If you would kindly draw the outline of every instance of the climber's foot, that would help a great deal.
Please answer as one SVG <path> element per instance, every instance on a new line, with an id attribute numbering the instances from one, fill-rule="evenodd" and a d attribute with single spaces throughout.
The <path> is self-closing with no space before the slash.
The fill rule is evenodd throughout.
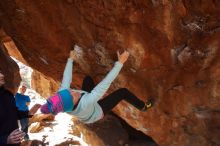
<path id="1" fill-rule="evenodd" d="M 148 101 L 146 101 L 144 106 L 141 111 L 145 112 L 146 111 L 154 105 L 154 100 L 151 96 L 150 98 L 149 96 Z"/>

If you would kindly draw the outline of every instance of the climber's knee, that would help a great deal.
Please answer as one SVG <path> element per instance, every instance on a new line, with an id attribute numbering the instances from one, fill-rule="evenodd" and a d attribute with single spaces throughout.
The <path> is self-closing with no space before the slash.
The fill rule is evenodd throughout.
<path id="1" fill-rule="evenodd" d="M 121 88 L 118 90 L 119 92 L 124 94 L 129 92 L 130 91 L 126 88 Z"/>

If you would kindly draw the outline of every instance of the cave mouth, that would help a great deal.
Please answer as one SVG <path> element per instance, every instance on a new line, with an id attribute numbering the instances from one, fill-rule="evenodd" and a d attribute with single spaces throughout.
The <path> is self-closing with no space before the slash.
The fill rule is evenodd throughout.
<path id="1" fill-rule="evenodd" d="M 128 146 L 147 146 L 145 145 L 150 146 L 159 146 L 153 138 L 147 135 L 141 131 L 136 129 L 131 126 L 123 119 L 114 113 L 112 111 L 110 114 L 113 116 L 117 117 L 119 120 L 123 128 L 125 129 L 129 136 L 130 145 Z"/>
<path id="2" fill-rule="evenodd" d="M 116 117 L 119 121 L 121 123 L 122 127 L 126 132 L 128 135 L 128 143 L 130 144 L 125 144 L 125 146 L 159 146 L 153 138 L 147 135 L 141 131 L 136 129 L 131 126 L 123 119 L 114 113 L 112 112 L 111 111 L 110 115 Z M 27 62 L 24 59 L 20 52 L 17 48 L 13 40 L 8 37 L 8 38 L 5 42 L 4 40 L 4 45 L 8 51 L 9 54 L 12 58 L 18 65 L 19 66 L 22 79 L 23 82 L 30 88 L 31 88 L 31 75 L 33 71 L 33 69 L 27 66 Z M 32 145 L 39 144 L 40 141 L 41 145 L 43 143 L 42 141 L 34 140 L 33 141 Z M 24 73 L 22 73 L 21 69 L 24 69 Z M 38 97 L 38 98 L 42 98 L 39 94 Z M 33 105 L 29 106 L 32 107 Z M 28 76 L 27 74 L 28 71 Z M 65 143 L 66 145 L 66 142 Z"/>

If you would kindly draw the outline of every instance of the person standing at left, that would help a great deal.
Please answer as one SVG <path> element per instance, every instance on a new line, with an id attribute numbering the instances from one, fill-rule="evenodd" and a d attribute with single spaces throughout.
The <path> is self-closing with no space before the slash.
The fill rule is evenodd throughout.
<path id="1" fill-rule="evenodd" d="M 27 89 L 28 88 L 24 85 L 22 85 L 20 89 L 20 93 L 16 93 L 15 97 L 16 105 L 19 111 L 19 117 L 21 117 L 20 121 L 21 129 L 26 134 L 24 138 L 25 140 L 29 140 L 28 129 L 28 123 L 29 121 L 27 117 L 28 117 L 29 110 L 28 106 L 29 106 L 31 101 L 29 96 L 25 95 L 25 93 Z"/>
<path id="2" fill-rule="evenodd" d="M 22 141 L 25 134 L 25 133 L 20 130 L 19 130 L 17 121 L 19 117 L 18 116 L 18 111 L 16 106 L 14 97 L 13 93 L 8 90 L 4 87 L 5 81 L 5 77 L 3 73 L 1 72 L 1 68 L 0 70 L 0 146 L 6 146 L 10 145 L 11 146 L 20 146 L 21 141 Z"/>

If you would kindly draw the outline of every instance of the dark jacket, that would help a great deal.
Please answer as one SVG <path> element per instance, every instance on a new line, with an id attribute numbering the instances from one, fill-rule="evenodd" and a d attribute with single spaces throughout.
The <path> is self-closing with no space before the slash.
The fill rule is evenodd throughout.
<path id="1" fill-rule="evenodd" d="M 6 146 L 7 140 L 7 138 L 11 132 L 18 128 L 18 122 L 17 124 L 18 116 L 18 111 L 15 103 L 15 99 L 13 94 L 9 91 L 4 88 L 5 87 L 0 87 L 0 145 L 2 146 Z M 21 144 L 15 144 L 12 146 L 18 146 Z"/>

